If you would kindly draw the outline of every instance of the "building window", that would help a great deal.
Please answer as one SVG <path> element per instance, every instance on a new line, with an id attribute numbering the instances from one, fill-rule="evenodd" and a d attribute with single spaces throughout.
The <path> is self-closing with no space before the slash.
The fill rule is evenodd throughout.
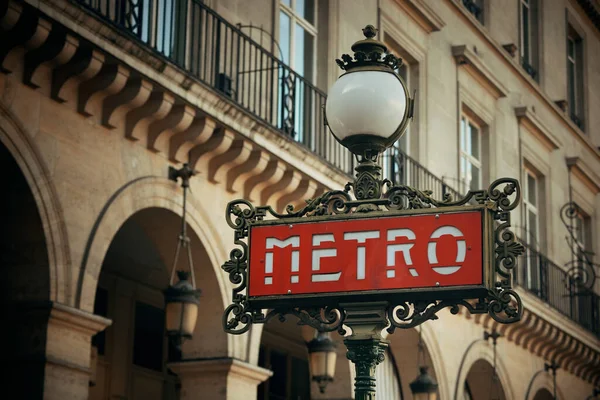
<path id="1" fill-rule="evenodd" d="M 461 0 L 465 8 L 482 24 L 484 23 L 484 0 Z"/>
<path id="2" fill-rule="evenodd" d="M 104 317 L 108 317 L 108 291 L 102 287 L 98 287 L 96 291 L 95 301 L 94 306 L 94 314 Z M 104 355 L 106 350 L 106 330 L 102 330 L 92 337 L 92 346 L 96 346 L 99 355 Z"/>
<path id="3" fill-rule="evenodd" d="M 133 364 L 145 368 L 161 372 L 163 371 L 163 348 L 165 335 L 164 330 L 165 322 L 164 317 L 164 310 L 141 302 L 135 302 L 135 320 L 134 331 L 133 354 Z"/>
<path id="4" fill-rule="evenodd" d="M 314 81 L 315 47 L 317 32 L 315 25 L 316 17 L 316 0 L 281 0 L 280 5 L 279 28 L 279 44 L 282 52 L 281 56 L 284 62 L 289 66 L 299 75 L 312 82 Z"/>
<path id="5" fill-rule="evenodd" d="M 526 72 L 534 79 L 538 79 L 538 44 L 537 40 L 538 36 L 538 0 L 520 0 L 521 9 L 520 28 L 520 49 L 521 63 Z"/>
<path id="6" fill-rule="evenodd" d="M 583 111 L 584 107 L 583 88 L 583 41 L 580 35 L 569 24 L 568 28 L 567 45 L 567 71 L 568 103 L 570 112 L 570 116 L 572 120 L 579 128 L 583 129 Z"/>
<path id="7" fill-rule="evenodd" d="M 469 190 L 477 190 L 481 188 L 482 184 L 481 142 L 481 126 L 464 114 L 461 116 L 460 139 L 460 176 L 461 192 L 465 193 Z"/>
<path id="8" fill-rule="evenodd" d="M 308 362 L 307 358 L 301 359 L 291 355 L 285 350 L 264 345 L 261 345 L 259 352 L 259 365 L 265 368 L 269 368 L 273 371 L 273 375 L 270 379 L 259 385 L 257 399 L 260 400 L 283 400 L 287 399 L 302 400 L 310 400 L 310 376 Z"/>
<path id="9" fill-rule="evenodd" d="M 591 227 L 590 219 L 588 216 L 579 211 L 574 217 L 572 221 L 572 243 L 573 251 L 579 262 L 586 262 L 586 260 L 590 259 L 590 237 Z"/>
<path id="10" fill-rule="evenodd" d="M 530 248 L 539 249 L 539 208 L 538 204 L 539 198 L 539 184 L 537 176 L 529 170 L 526 170 L 526 179 L 523 196 L 523 201 L 525 213 L 524 236 L 526 241 Z"/>
<path id="11" fill-rule="evenodd" d="M 410 175 L 409 171 L 410 165 L 406 156 L 409 154 L 410 140 L 410 123 L 404 134 L 395 142 L 393 146 L 388 149 L 383 153 L 381 158 L 383 166 L 383 178 L 392 180 L 395 184 L 406 185 L 410 185 L 409 179 Z M 410 77 L 410 66 L 403 61 L 402 64 L 396 71 L 406 84 L 410 92 L 412 85 Z"/>

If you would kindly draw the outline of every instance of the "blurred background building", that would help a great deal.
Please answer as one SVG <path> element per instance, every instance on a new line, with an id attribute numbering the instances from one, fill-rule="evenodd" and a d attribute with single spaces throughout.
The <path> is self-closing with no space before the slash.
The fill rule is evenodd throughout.
<path id="1" fill-rule="evenodd" d="M 596 252 L 600 249 L 600 3 L 596 0 L 4 0 L 0 4 L 0 156 L 4 184 L 0 198 L 0 297 L 3 308 L 3 390 L 12 399 L 339 399 L 352 399 L 352 372 L 338 334 L 336 377 L 323 395 L 311 380 L 306 343 L 316 333 L 293 320 L 270 322 L 236 338 L 224 334 L 220 317 L 231 296 L 229 277 L 220 267 L 233 245 L 233 233 L 223 220 L 226 202 L 242 197 L 280 210 L 331 189 L 342 189 L 353 172 L 351 155 L 328 134 L 322 109 L 329 87 L 340 73 L 334 61 L 361 37 L 361 28 L 370 23 L 379 28 L 378 38 L 405 61 L 398 71 L 416 94 L 415 117 L 404 137 L 381 158 L 386 176 L 397 183 L 431 190 L 437 199 L 484 187 L 502 175 L 521 179 L 523 203 L 513 214 L 513 226 L 527 249 L 514 276 L 526 309 L 521 323 L 501 327 L 488 317 L 444 312 L 418 330 L 399 331 L 388 337 L 391 343 L 385 362 L 378 367 L 378 399 L 413 399 L 409 386 L 423 364 L 438 382 L 439 399 L 479 400 L 483 399 L 586 400 L 600 384 L 600 283 Z M 197 287 L 201 289 L 199 316 L 193 339 L 184 343 L 179 362 L 165 336 L 164 290 L 168 285 L 182 216 L 182 188 L 166 176 L 169 165 L 179 169 L 185 161 L 198 173 L 191 181 L 187 216 Z M 496 347 L 483 333 L 500 332 Z"/>

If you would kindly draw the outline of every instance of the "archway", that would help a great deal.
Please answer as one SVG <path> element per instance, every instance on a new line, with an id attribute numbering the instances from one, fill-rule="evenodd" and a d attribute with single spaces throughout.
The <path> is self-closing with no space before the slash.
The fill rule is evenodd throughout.
<path id="1" fill-rule="evenodd" d="M 181 220 L 179 215 L 165 208 L 151 207 L 137 211 L 129 217 L 118 230 L 110 243 L 102 264 L 94 306 L 94 312 L 112 319 L 113 323 L 106 331 L 94 336 L 93 343 L 98 354 L 95 385 L 90 391 L 90 399 L 121 397 L 133 399 L 162 400 L 173 400 L 179 398 L 177 377 L 167 368 L 167 361 L 173 359 L 175 353 L 165 337 L 164 306 L 163 291 L 168 287 Z M 228 340 L 221 327 L 222 297 L 215 273 L 205 248 L 193 229 L 188 226 L 197 287 L 202 290 L 198 319 L 193 340 L 185 343 L 183 349 L 183 359 L 203 359 L 228 356 Z M 179 260 L 178 269 L 186 269 L 185 253 Z"/>
<path id="2" fill-rule="evenodd" d="M 504 389 L 494 368 L 487 360 L 479 359 L 470 368 L 465 381 L 463 395 L 464 400 L 506 400 Z"/>
<path id="3" fill-rule="evenodd" d="M 7 147 L 0 143 L 0 166 L 4 179 L 3 185 L 5 189 L 0 197 L 0 266 L 2 274 L 0 281 L 0 303 L 5 311 L 4 320 L 8 346 L 1 356 L 10 362 L 11 367 L 9 375 L 10 387 L 20 387 L 24 390 L 18 394 L 28 398 L 42 397 L 44 387 L 45 360 L 48 315 L 51 296 L 48 252 L 43 224 L 34 195 L 21 169 Z"/>
<path id="4" fill-rule="evenodd" d="M 554 400 L 554 397 L 552 393 L 548 390 L 544 388 L 539 390 L 538 391 L 533 398 L 533 400 Z"/>

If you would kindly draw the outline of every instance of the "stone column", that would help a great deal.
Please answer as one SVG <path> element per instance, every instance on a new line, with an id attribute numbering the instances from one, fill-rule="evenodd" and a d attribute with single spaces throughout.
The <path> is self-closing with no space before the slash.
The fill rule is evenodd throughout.
<path id="1" fill-rule="evenodd" d="M 6 392 L 13 394 L 13 398 L 19 398 L 53 400 L 87 400 L 90 379 L 91 337 L 111 324 L 110 320 L 61 304 L 48 301 L 16 303 L 8 314 L 7 319 L 11 328 L 8 341 L 4 342 L 7 347 L 2 358 L 7 357 L 9 373 L 4 374 Z"/>
<path id="2" fill-rule="evenodd" d="M 91 371 L 90 365 L 91 351 L 91 339 L 94 334 L 103 330 L 111 324 L 110 320 L 102 317 L 57 303 L 53 303 L 48 322 L 46 345 L 46 361 L 44 383 L 44 400 L 83 399 L 88 400 L 89 383 Z"/>
<path id="3" fill-rule="evenodd" d="M 169 363 L 168 367 L 180 377 L 181 385 L 180 400 L 199 400 L 203 399 L 220 400 L 232 400 L 236 399 L 255 400 L 258 385 L 272 376 L 272 371 L 232 358 L 218 358 L 216 359 L 207 359 L 191 360 Z"/>

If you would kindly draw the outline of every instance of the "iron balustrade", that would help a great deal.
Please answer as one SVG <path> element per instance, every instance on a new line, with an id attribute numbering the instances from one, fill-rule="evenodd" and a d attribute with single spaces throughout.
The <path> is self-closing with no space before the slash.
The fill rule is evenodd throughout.
<path id="1" fill-rule="evenodd" d="M 282 134 L 296 141 L 344 172 L 352 174 L 353 157 L 332 137 L 325 125 L 324 108 L 326 94 L 288 66 L 260 44 L 198 0 L 73 0 L 90 10 L 185 71 L 198 80 L 215 89 L 263 122 L 276 129 Z"/>
<path id="2" fill-rule="evenodd" d="M 325 94 L 234 25 L 228 22 L 199 0 L 73 0 L 83 5 L 105 20 L 181 68 L 200 81 L 210 86 L 235 103 L 284 135 L 293 139 L 347 174 L 352 175 L 355 162 L 351 154 L 335 140 L 326 127 L 324 114 Z M 382 158 L 384 173 L 398 184 L 406 184 L 423 189 L 432 190 L 434 197 L 441 199 L 446 192 L 458 199 L 459 194 L 427 169 L 397 148 L 391 148 Z"/>
<path id="3" fill-rule="evenodd" d="M 397 185 L 408 185 L 423 190 L 428 190 L 432 191 L 432 197 L 436 199 L 443 199 L 445 194 L 450 194 L 453 199 L 460 199 L 462 195 L 414 159 L 409 156 L 402 150 L 396 147 L 392 147 L 384 152 L 381 158 L 382 159 L 383 173 L 384 177 L 391 180 Z"/>
<path id="4" fill-rule="evenodd" d="M 551 261 L 544 255 L 527 244 L 522 242 L 525 247 L 525 253 L 519 262 L 517 270 L 514 275 L 516 283 L 520 286 L 549 304 L 557 310 L 600 337 L 600 296 L 591 290 L 580 286 L 565 270 Z"/>

